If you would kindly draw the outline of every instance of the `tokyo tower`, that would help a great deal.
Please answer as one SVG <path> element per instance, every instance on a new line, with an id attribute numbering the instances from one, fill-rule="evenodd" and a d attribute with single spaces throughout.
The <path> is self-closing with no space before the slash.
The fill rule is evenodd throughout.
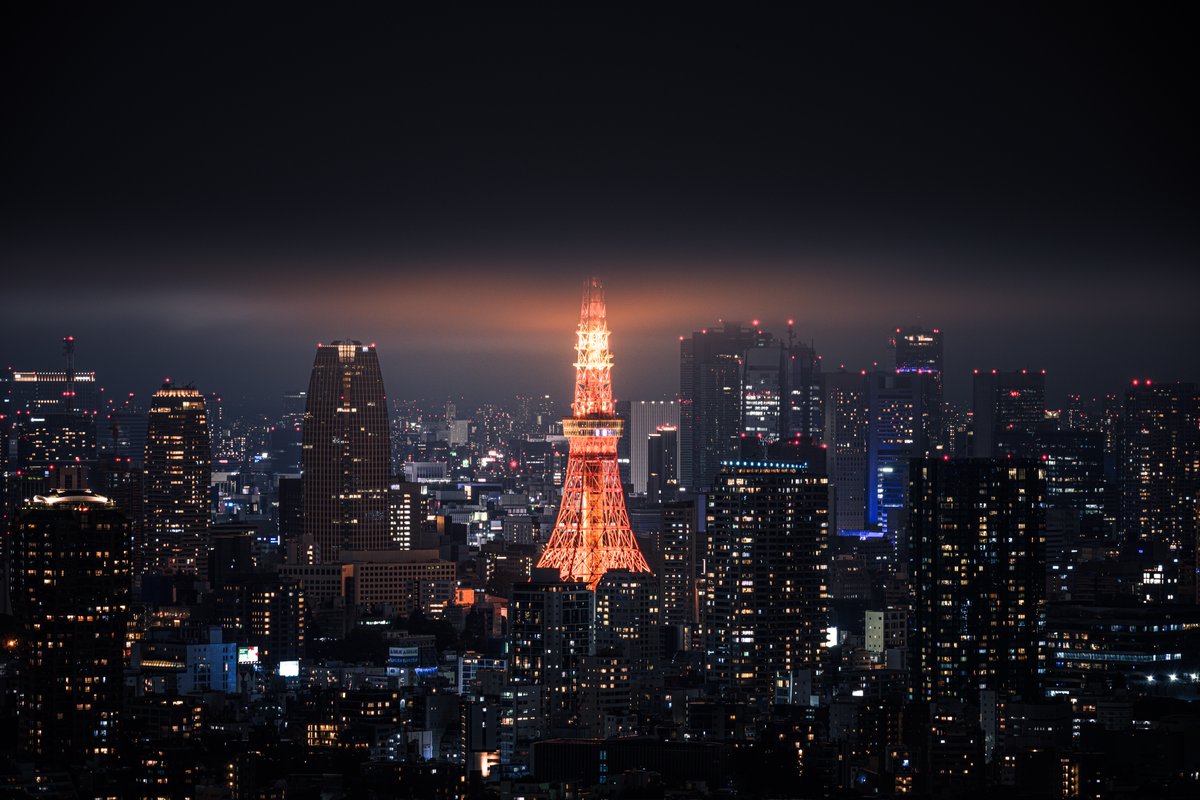
<path id="1" fill-rule="evenodd" d="M 585 285 L 577 340 L 576 383 L 572 417 L 563 420 L 564 433 L 569 439 L 569 460 L 556 524 L 538 566 L 557 568 L 563 580 L 585 581 L 593 590 L 606 570 L 650 572 L 631 529 L 618 469 L 617 446 L 624 422 L 615 416 L 611 380 L 612 357 L 610 351 L 604 291 L 599 279 L 593 278 Z"/>

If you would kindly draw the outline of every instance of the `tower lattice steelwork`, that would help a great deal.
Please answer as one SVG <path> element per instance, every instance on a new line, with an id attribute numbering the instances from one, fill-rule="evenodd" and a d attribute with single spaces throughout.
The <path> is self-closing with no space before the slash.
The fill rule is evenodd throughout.
<path id="1" fill-rule="evenodd" d="M 570 451 L 562 498 L 555 527 L 538 566 L 557 568 L 564 580 L 586 581 L 592 590 L 607 570 L 651 571 L 632 533 L 618 469 L 617 446 L 624 422 L 615 416 L 611 380 L 612 363 L 603 286 L 595 277 L 585 285 L 577 341 L 576 381 L 573 416 L 563 421 L 564 433 L 570 440 Z"/>

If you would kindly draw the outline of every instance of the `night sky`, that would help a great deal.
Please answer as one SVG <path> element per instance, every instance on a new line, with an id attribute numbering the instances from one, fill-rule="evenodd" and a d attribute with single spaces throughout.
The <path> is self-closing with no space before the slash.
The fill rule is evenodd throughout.
<path id="1" fill-rule="evenodd" d="M 1200 72 L 1190 26 L 1163 10 L 1112 11 L 1085 4 L 1052 12 L 1007 6 L 929 10 L 863 5 L 837 19 L 813 10 L 767 17 L 730 5 L 723 14 L 614 8 L 420 11 L 387 17 L 354 10 L 160 4 L 116 9 L 10 2 L 0 23 L 4 117 L 0 363 L 22 369 L 56 368 L 62 335 L 77 336 L 79 368 L 96 369 L 110 391 L 148 392 L 166 375 L 274 412 L 280 392 L 306 387 L 315 343 L 350 337 L 378 343 L 390 396 L 503 400 L 518 390 L 568 395 L 580 287 L 593 272 L 608 286 L 618 397 L 673 397 L 678 380 L 678 336 L 723 319 L 753 319 L 780 332 L 789 317 L 832 366 L 866 367 L 888 359 L 888 331 L 915 322 L 944 330 L 950 398 L 964 400 L 972 368 L 1046 368 L 1052 401 L 1069 391 L 1112 392 L 1134 376 L 1200 379 L 1200 329 L 1192 312 L 1200 295 L 1195 76 Z"/>

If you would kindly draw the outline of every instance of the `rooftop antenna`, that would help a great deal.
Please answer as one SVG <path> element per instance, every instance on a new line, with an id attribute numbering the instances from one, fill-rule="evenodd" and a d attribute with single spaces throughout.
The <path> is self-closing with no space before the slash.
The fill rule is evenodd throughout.
<path id="1" fill-rule="evenodd" d="M 64 394 L 64 401 L 65 407 L 68 412 L 74 411 L 75 399 L 75 368 L 74 363 L 75 345 L 75 341 L 74 337 L 69 335 L 63 338 L 63 354 L 66 360 L 66 372 L 67 388 Z"/>

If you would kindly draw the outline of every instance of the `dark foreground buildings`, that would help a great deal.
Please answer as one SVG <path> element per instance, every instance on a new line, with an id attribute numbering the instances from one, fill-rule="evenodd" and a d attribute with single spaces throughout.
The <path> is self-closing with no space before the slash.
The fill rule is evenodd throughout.
<path id="1" fill-rule="evenodd" d="M 20 514 L 13 529 L 12 599 L 16 618 L 20 625 L 20 657 L 18 665 L 19 743 L 21 753 L 37 764 L 63 770 L 79 766 L 101 773 L 115 768 L 123 693 L 124 656 L 129 618 L 131 575 L 128 520 L 105 499 L 88 491 L 70 491 L 35 497 Z"/>

